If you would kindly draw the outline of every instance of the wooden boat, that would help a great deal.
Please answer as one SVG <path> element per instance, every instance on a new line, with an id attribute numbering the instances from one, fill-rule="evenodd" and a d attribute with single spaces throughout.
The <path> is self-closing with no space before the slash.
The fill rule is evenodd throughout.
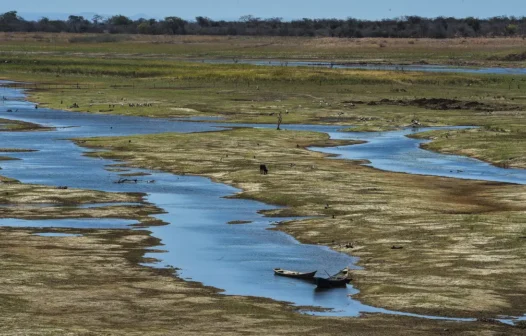
<path id="1" fill-rule="evenodd" d="M 275 275 L 287 277 L 300 279 L 311 280 L 313 279 L 317 271 L 304 273 L 300 272 L 286 270 L 278 268 L 274 268 L 274 273 Z"/>
<path id="2" fill-rule="evenodd" d="M 318 288 L 333 288 L 344 287 L 350 282 L 349 273 L 348 269 L 347 268 L 327 278 L 315 277 L 314 279 L 316 284 Z"/>

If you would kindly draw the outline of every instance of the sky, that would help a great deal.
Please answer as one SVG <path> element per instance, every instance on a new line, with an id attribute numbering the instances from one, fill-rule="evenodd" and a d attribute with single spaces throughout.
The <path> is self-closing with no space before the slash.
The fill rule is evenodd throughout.
<path id="1" fill-rule="evenodd" d="M 43 16 L 55 17 L 59 14 L 87 14 L 98 13 L 104 15 L 122 14 L 130 17 L 138 14 L 149 17 L 162 18 L 166 16 L 177 16 L 187 19 L 192 19 L 198 16 L 207 16 L 213 19 L 236 19 L 244 15 L 252 15 L 263 18 L 280 17 L 287 20 L 307 17 L 312 18 L 342 18 L 353 17 L 363 19 L 372 19 L 393 18 L 408 15 L 416 15 L 428 17 L 446 16 L 463 17 L 471 16 L 483 18 L 503 15 L 512 16 L 526 16 L 526 0 L 366 0 L 332 0 L 328 1 L 298 0 L 146 0 L 91 0 L 87 1 L 65 0 L 18 0 L 14 1 L 0 0 L 0 13 L 15 10 L 28 19 L 33 19 Z"/>

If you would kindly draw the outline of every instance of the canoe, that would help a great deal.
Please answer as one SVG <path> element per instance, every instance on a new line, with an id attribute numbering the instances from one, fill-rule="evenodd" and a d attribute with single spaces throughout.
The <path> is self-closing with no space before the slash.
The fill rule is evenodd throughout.
<path id="1" fill-rule="evenodd" d="M 293 271 L 286 270 L 278 268 L 274 269 L 274 275 L 300 279 L 313 279 L 317 271 L 309 272 L 305 273 Z"/>
<path id="2" fill-rule="evenodd" d="M 349 273 L 348 275 L 348 270 L 347 268 L 327 278 L 316 277 L 314 280 L 318 288 L 333 288 L 344 287 L 350 282 Z"/>
<path id="3" fill-rule="evenodd" d="M 315 277 L 315 282 L 318 288 L 332 288 L 345 287 L 347 284 L 349 280 L 346 278 L 335 278 L 329 277 L 331 278 L 327 278 Z"/>

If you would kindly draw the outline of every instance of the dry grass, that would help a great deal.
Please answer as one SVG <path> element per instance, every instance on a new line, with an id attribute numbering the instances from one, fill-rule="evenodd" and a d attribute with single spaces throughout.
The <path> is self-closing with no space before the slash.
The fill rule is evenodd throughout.
<path id="1" fill-rule="evenodd" d="M 133 203 L 142 202 L 142 195 L 130 193 L 109 193 L 98 191 L 85 190 L 69 188 L 65 190 L 50 186 L 44 186 L 18 183 L 16 180 L 11 183 L 3 183 L 0 195 L 0 203 L 9 205 L 40 204 L 73 205 L 95 203 L 105 203 L 120 202 Z"/>
<path id="2" fill-rule="evenodd" d="M 116 54 L 125 55 L 175 56 L 181 58 L 262 58 L 378 62 L 388 61 L 408 63 L 424 61 L 442 64 L 505 64 L 491 61 L 491 56 L 501 56 L 523 50 L 524 41 L 520 38 L 468 38 L 446 39 L 422 39 L 368 38 L 358 39 L 295 37 L 208 36 L 129 35 L 46 33 L 0 33 L 0 44 L 3 48 L 2 52 L 57 54 L 70 52 L 98 55 Z M 106 40 L 110 43 L 95 43 Z M 513 65 L 513 61 L 506 64 Z"/>
<path id="3" fill-rule="evenodd" d="M 150 205 L 143 204 L 131 206 L 122 206 L 117 203 L 143 203 L 143 195 L 136 193 L 110 193 L 90 190 L 72 189 L 57 189 L 56 187 L 26 184 L 22 184 L 15 180 L 0 176 L 0 184 L 3 188 L 0 192 L 0 204 L 8 206 L 0 207 L 0 218 L 14 218 L 31 220 L 46 219 L 104 218 L 116 218 L 136 220 L 144 225 L 156 225 L 161 223 L 150 215 L 159 213 L 160 209 Z M 96 204 L 98 203 L 115 203 L 117 204 L 94 208 L 78 208 L 77 205 L 84 204 Z"/>
<path id="4" fill-rule="evenodd" d="M 288 46 L 301 45 L 319 48 L 360 48 L 377 46 L 381 43 L 391 46 L 405 49 L 417 45 L 432 48 L 444 48 L 448 49 L 455 48 L 465 49 L 471 46 L 481 47 L 490 50 L 496 48 L 523 48 L 525 39 L 519 37 L 475 38 L 458 38 L 442 39 L 420 38 L 359 38 L 311 37 L 288 37 L 266 36 L 255 37 L 251 36 L 237 36 L 181 35 L 138 35 L 116 35 L 122 36 L 124 42 L 143 43 L 200 44 L 217 44 L 247 46 L 254 45 L 279 45 Z M 0 32 L 0 42 L 11 41 L 36 42 L 67 42 L 75 38 L 100 36 L 105 34 L 46 33 L 18 33 Z"/>
<path id="5" fill-rule="evenodd" d="M 325 143 L 327 136 L 318 133 L 267 130 L 237 129 L 230 131 L 201 134 L 167 134 L 123 138 L 91 139 L 82 145 L 110 150 L 99 155 L 125 160 L 133 166 L 209 176 L 218 181 L 242 188 L 241 197 L 257 199 L 269 203 L 290 206 L 284 210 L 272 211 L 267 214 L 322 216 L 318 219 L 287 223 L 279 228 L 307 243 L 323 244 L 361 258 L 359 264 L 365 268 L 355 272 L 355 281 L 361 292 L 359 296 L 366 303 L 391 309 L 441 315 L 493 317 L 499 314 L 521 315 L 526 311 L 525 288 L 525 240 L 520 238 L 525 233 L 524 216 L 526 187 L 493 183 L 382 172 L 345 161 L 327 159 L 324 155 L 304 150 L 305 145 Z M 259 175 L 259 163 L 266 163 L 271 173 L 266 176 Z M 403 250 L 391 250 L 392 245 L 403 246 Z M 345 248 L 351 242 L 353 249 Z"/>
<path id="6" fill-rule="evenodd" d="M 32 123 L 27 122 L 4 119 L 0 119 L 0 131 L 31 131 L 38 130 L 42 131 L 46 130 L 50 130 L 50 128 L 48 128 Z"/>
<path id="7" fill-rule="evenodd" d="M 526 144 L 526 137 L 522 129 L 518 127 L 512 127 L 507 129 L 501 128 L 477 129 L 457 131 L 439 131 L 427 132 L 416 135 L 414 137 L 430 139 L 433 141 L 423 145 L 424 148 L 445 153 L 464 155 L 476 158 L 504 168 L 526 168 L 526 156 L 523 150 Z"/>
<path id="8" fill-rule="evenodd" d="M 0 279 L 0 335 L 207 335 L 304 335 L 311 332 L 320 335 L 442 335 L 446 332 L 458 335 L 520 335 L 519 329 L 486 322 L 464 323 L 422 320 L 400 317 L 372 315 L 358 319 L 316 318 L 298 314 L 285 304 L 263 299 L 226 296 L 219 295 L 214 289 L 183 281 L 171 276 L 172 269 L 156 270 L 138 265 L 147 249 L 158 244 L 157 240 L 150 237 L 148 231 L 112 230 L 62 230 L 58 232 L 81 234 L 81 237 L 54 238 L 31 235 L 35 230 L 1 228 L 0 233 Z"/>

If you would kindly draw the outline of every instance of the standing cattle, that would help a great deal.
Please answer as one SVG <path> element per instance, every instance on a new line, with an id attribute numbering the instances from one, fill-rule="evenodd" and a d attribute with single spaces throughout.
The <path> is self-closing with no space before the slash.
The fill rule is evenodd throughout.
<path id="1" fill-rule="evenodd" d="M 266 165 L 262 164 L 260 166 L 260 174 L 267 175 L 268 173 L 268 169 L 267 169 Z"/>

